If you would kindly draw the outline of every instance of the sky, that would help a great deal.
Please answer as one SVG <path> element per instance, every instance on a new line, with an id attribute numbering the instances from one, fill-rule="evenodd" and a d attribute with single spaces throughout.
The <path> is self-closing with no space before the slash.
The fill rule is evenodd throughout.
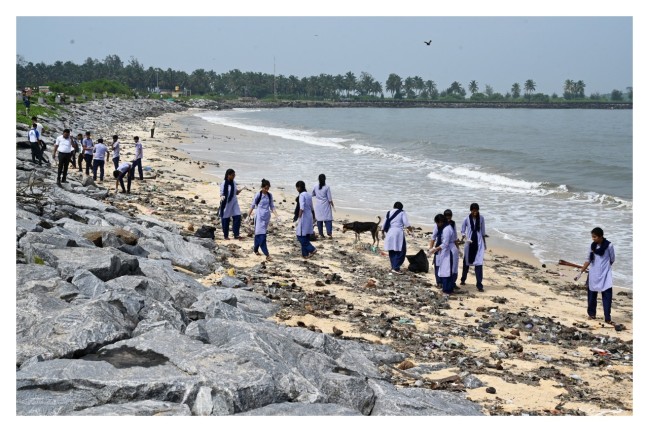
<path id="1" fill-rule="evenodd" d="M 467 90 L 471 80 L 477 81 L 480 92 L 489 84 L 496 92 L 506 94 L 515 82 L 523 86 L 527 79 L 535 80 L 537 92 L 562 94 L 566 79 L 586 82 L 585 93 L 609 93 L 614 89 L 624 91 L 633 85 L 632 16 L 535 17 L 479 16 L 470 17 L 402 16 L 319 16 L 141 17 L 17 16 L 16 21 L 16 52 L 29 62 L 51 64 L 58 60 L 81 64 L 88 58 L 102 61 L 109 55 L 118 55 L 125 65 L 134 57 L 145 67 L 180 70 L 190 73 L 197 69 L 213 70 L 219 74 L 233 70 L 302 77 L 324 74 L 344 75 L 351 70 L 358 78 L 362 72 L 367 72 L 384 85 L 389 75 L 394 72 L 402 78 L 419 76 L 425 80 L 433 80 L 441 92 L 457 80 Z"/>
<path id="2" fill-rule="evenodd" d="M 282 1 L 210 2 L 190 0 L 179 2 L 142 2 L 115 0 L 110 2 L 52 1 L 6 2 L 1 17 L 3 78 L 15 81 L 15 60 L 18 53 L 31 62 L 71 61 L 79 64 L 89 57 L 99 60 L 116 53 L 126 65 L 132 55 L 145 66 L 191 71 L 200 68 L 221 73 L 234 69 L 266 73 L 302 76 L 367 72 L 384 84 L 389 73 L 433 80 L 441 90 L 458 80 L 466 90 L 471 79 L 477 81 L 481 91 L 487 84 L 500 93 L 509 91 L 513 83 L 533 79 L 538 92 L 561 94 L 565 79 L 584 80 L 587 93 L 606 93 L 633 85 L 633 76 L 646 76 L 646 49 L 638 41 L 647 39 L 648 22 L 636 0 L 526 2 L 465 0 L 461 2 L 441 2 L 402 0 L 397 2 L 334 0 L 324 2 Z M 646 296 L 640 289 L 634 295 L 637 311 L 635 322 L 634 415 L 630 418 L 536 418 L 533 423 L 563 430 L 592 426 L 633 430 L 648 413 L 640 408 L 646 399 L 647 376 L 639 359 L 646 358 L 646 334 L 640 330 L 646 318 L 639 313 Z M 647 170 L 642 167 L 646 129 L 642 121 L 634 124 L 634 207 L 637 214 L 644 214 L 643 193 Z M 321 430 L 333 424 L 346 428 L 352 424 L 382 430 L 410 429 L 413 419 L 385 418 L 373 422 L 339 418 L 307 423 L 309 429 Z M 482 430 L 510 430 L 532 426 L 528 419 L 461 419 L 459 424 L 477 426 Z M 14 263 L 14 224 L 12 212 L 4 212 L 1 256 L 9 263 Z M 69 430 L 70 418 L 21 418 L 22 424 L 35 423 L 53 430 Z M 14 340 L 15 314 L 10 294 L 3 322 L 7 340 Z M 3 364 L 5 388 L 16 388 L 12 355 L 7 355 Z M 634 88 L 634 115 L 644 119 L 643 87 Z M 281 424 L 267 418 L 254 424 L 272 430 L 299 424 L 283 417 Z M 5 417 L 15 417 L 15 395 L 10 391 L 3 396 Z M 0 104 L 6 128 L 13 128 L 14 104 Z M 636 241 L 634 267 L 639 269 L 649 256 Z M 160 429 L 183 427 L 181 423 L 168 419 L 155 425 Z M 13 170 L 2 170 L 2 184 L 13 184 Z M 128 424 L 152 425 L 152 419 L 130 417 Z M 239 427 L 246 420 L 239 418 L 236 423 L 220 421 Z M 427 428 L 430 418 L 417 424 Z M 103 418 L 102 424 L 116 424 Z"/>

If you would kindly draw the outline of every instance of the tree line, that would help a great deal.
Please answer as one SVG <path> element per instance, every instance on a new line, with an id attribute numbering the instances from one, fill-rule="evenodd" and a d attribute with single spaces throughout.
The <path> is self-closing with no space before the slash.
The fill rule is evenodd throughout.
<path id="1" fill-rule="evenodd" d="M 255 72 L 243 72 L 237 69 L 219 74 L 212 70 L 197 69 L 189 74 L 183 71 L 150 67 L 146 68 L 132 56 L 125 65 L 118 55 L 109 55 L 102 61 L 88 57 L 82 64 L 58 61 L 53 64 L 28 62 L 18 54 L 16 75 L 18 88 L 48 85 L 57 91 L 72 94 L 81 94 L 88 90 L 81 83 L 94 82 L 103 82 L 105 86 L 111 87 L 107 82 L 119 83 L 120 91 L 125 86 L 134 94 L 152 93 L 157 89 L 173 89 L 177 87 L 190 90 L 192 95 L 232 98 L 240 97 L 323 100 L 368 99 L 383 98 L 387 92 L 393 99 L 428 100 L 466 100 L 467 92 L 459 81 L 455 81 L 446 88 L 441 88 L 432 80 L 426 80 L 418 76 L 403 78 L 394 73 L 389 74 L 384 86 L 368 72 L 361 72 L 359 76 L 350 71 L 342 75 L 321 74 L 317 76 L 304 77 L 277 75 Z M 556 94 L 548 95 L 536 92 L 536 83 L 531 78 L 522 83 L 514 83 L 504 94 L 496 91 L 488 84 L 481 89 L 477 81 L 473 80 L 467 84 L 471 101 L 505 101 L 520 100 L 540 102 L 561 98 Z M 566 100 L 606 100 L 621 101 L 625 99 L 632 101 L 632 87 L 628 87 L 625 93 L 614 88 L 608 96 L 592 92 L 587 98 L 585 92 L 586 84 L 581 80 L 568 79 L 564 82 L 562 98 Z"/>

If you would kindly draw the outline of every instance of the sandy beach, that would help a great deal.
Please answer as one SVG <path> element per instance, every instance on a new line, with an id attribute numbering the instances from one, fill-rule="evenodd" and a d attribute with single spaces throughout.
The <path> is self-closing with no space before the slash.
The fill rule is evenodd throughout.
<path id="1" fill-rule="evenodd" d="M 120 135 L 144 137 L 145 182 L 134 182 L 131 195 L 115 194 L 113 184 L 109 181 L 111 193 L 105 200 L 121 209 L 179 223 L 189 234 L 204 225 L 216 226 L 216 242 L 227 246 L 232 254 L 224 268 L 243 280 L 264 280 L 264 294 L 283 306 L 274 318 L 277 322 L 332 334 L 334 327 L 343 333 L 339 337 L 389 344 L 409 357 L 398 369 L 385 364 L 397 385 L 463 391 L 489 415 L 582 415 L 633 416 L 633 292 L 615 289 L 612 315 L 618 329 L 604 323 L 600 304 L 597 320 L 587 320 L 585 277 L 574 283 L 575 269 L 557 265 L 542 266 L 525 246 L 490 237 L 484 268 L 485 293 L 477 292 L 472 270 L 465 285 L 447 300 L 436 286 L 432 267 L 428 274 L 406 272 L 403 276 L 390 274 L 388 258 L 382 253 L 383 241 L 378 250 L 372 250 L 370 233 L 361 234 L 361 241 L 356 243 L 352 232 L 342 233 L 342 223 L 357 220 L 376 220 L 375 216 L 338 210 L 334 215 L 333 240 L 318 239 L 314 244 L 319 251 L 311 260 L 302 259 L 292 220 L 296 192 L 293 188 L 275 186 L 281 182 L 269 178 L 280 220 L 272 220 L 267 242 L 273 260 L 269 262 L 252 252 L 254 230 L 246 220 L 242 224 L 243 241 L 225 241 L 216 214 L 219 203 L 219 184 L 227 167 L 193 158 L 192 141 L 200 136 L 200 131 L 187 131 L 180 120 L 192 111 L 158 116 L 155 138 L 149 138 L 148 128 L 153 118 L 121 125 Z M 243 137 L 239 130 L 215 125 L 217 135 L 211 145 L 213 149 L 225 148 Z M 407 237 L 409 255 L 427 247 L 431 226 L 417 226 L 414 237 Z M 259 184 L 248 184 L 238 197 L 242 214 L 246 214 Z M 484 384 L 476 388 L 465 388 L 459 378 L 468 371 Z M 215 284 L 225 274 L 215 273 L 199 279 L 206 287 Z M 426 371 L 423 381 L 407 371 L 413 368 Z M 132 156 L 132 146 L 126 146 L 125 160 Z M 304 179 L 309 187 L 318 178 L 315 172 L 313 178 Z M 245 139 L 252 140 L 255 134 L 245 132 Z M 454 219 L 461 222 L 459 213 Z"/>

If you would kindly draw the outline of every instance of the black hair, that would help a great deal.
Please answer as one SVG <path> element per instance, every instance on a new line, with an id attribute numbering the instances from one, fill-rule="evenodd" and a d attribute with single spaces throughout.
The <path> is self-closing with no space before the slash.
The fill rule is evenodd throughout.
<path id="1" fill-rule="evenodd" d="M 113 135 L 112 139 L 113 138 L 114 139 L 118 139 L 118 135 Z"/>
<path id="2" fill-rule="evenodd" d="M 90 131 L 85 131 L 87 132 L 84 134 L 89 135 L 91 134 Z"/>
<path id="3" fill-rule="evenodd" d="M 65 129 L 64 128 L 63 133 L 70 133 L 70 129 Z"/>
<path id="4" fill-rule="evenodd" d="M 230 169 L 227 169 L 225 173 L 224 180 L 227 180 L 227 177 L 230 175 L 235 174 L 235 172 L 232 168 L 228 168 Z"/>
<path id="5" fill-rule="evenodd" d="M 139 140 L 139 136 L 134 136 L 134 140 L 137 141 Z"/>
<path id="6" fill-rule="evenodd" d="M 36 123 L 32 123 L 32 127 L 36 128 L 37 126 L 37 124 Z"/>
<path id="7" fill-rule="evenodd" d="M 103 141 L 103 138 L 99 138 L 98 141 L 98 143 L 103 143 L 104 139 Z"/>
<path id="8" fill-rule="evenodd" d="M 118 178 L 121 172 L 122 171 L 116 170 L 113 171 L 113 176 L 116 178 Z"/>
<path id="9" fill-rule="evenodd" d="M 77 137 L 79 136 L 83 136 L 83 134 L 79 133 L 78 132 Z"/>
<path id="10" fill-rule="evenodd" d="M 446 223 L 447 221 L 446 217 L 445 216 L 441 214 L 437 214 L 434 218 L 434 222 L 437 223 Z"/>
<path id="11" fill-rule="evenodd" d="M 318 178 L 319 184 L 319 189 L 322 189 L 323 186 L 325 186 L 326 177 L 325 174 L 320 174 Z"/>
<path id="12" fill-rule="evenodd" d="M 306 191 L 305 182 L 301 180 L 300 180 L 296 182 L 296 187 L 300 193 Z"/>
<path id="13" fill-rule="evenodd" d="M 401 210 L 403 210 L 403 204 L 400 202 L 395 202 L 393 206 L 393 208 Z"/>
<path id="14" fill-rule="evenodd" d="M 261 182 L 261 187 L 262 189 L 267 186 L 269 187 L 271 186 L 270 181 L 266 180 L 267 179 L 262 179 Z"/>
<path id="15" fill-rule="evenodd" d="M 595 227 L 591 232 L 591 234 L 595 235 L 599 237 L 603 237 L 604 235 L 604 230 L 599 227 Z"/>
<path id="16" fill-rule="evenodd" d="M 476 203 L 472 203 L 470 206 L 470 210 L 474 210 L 474 209 L 479 211 L 479 205 Z"/>
<path id="17" fill-rule="evenodd" d="M 444 216 L 452 216 L 453 214 L 451 210 L 450 209 L 446 209 L 443 213 Z"/>

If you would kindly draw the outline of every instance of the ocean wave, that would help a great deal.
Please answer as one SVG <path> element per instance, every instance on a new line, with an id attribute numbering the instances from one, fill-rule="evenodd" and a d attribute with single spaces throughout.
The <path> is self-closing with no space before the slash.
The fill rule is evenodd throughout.
<path id="1" fill-rule="evenodd" d="M 298 141 L 311 145 L 341 149 L 346 147 L 341 144 L 353 140 L 342 138 L 317 136 L 315 131 L 283 128 L 262 126 L 252 125 L 243 123 L 229 117 L 217 116 L 197 115 L 209 122 L 248 131 L 255 132 L 278 137 L 289 140 Z"/>
<path id="2" fill-rule="evenodd" d="M 411 162 L 414 160 L 412 158 L 401 155 L 394 153 L 387 152 L 380 148 L 366 145 L 358 144 L 353 144 L 349 146 L 350 150 L 355 154 L 368 154 L 377 155 L 383 158 L 393 159 L 405 162 Z"/>

